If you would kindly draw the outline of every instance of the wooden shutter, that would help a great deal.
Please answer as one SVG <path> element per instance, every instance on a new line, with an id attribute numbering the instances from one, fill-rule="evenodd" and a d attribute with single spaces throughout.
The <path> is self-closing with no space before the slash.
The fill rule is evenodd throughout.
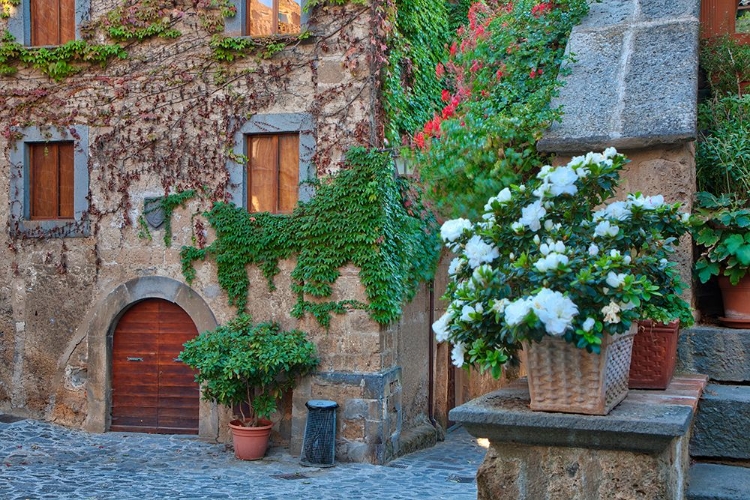
<path id="1" fill-rule="evenodd" d="M 700 15 L 701 33 L 702 37 L 707 38 L 715 36 L 734 33 L 735 29 L 735 19 L 737 10 L 738 0 L 702 0 Z"/>
<path id="2" fill-rule="evenodd" d="M 263 211 L 276 212 L 277 175 L 276 175 L 278 160 L 278 136 L 253 136 L 249 137 L 251 155 L 248 176 L 248 206 L 253 213 Z"/>
<path id="3" fill-rule="evenodd" d="M 75 39 L 75 0 L 30 0 L 31 28 L 31 46 L 60 45 Z"/>
<path id="4" fill-rule="evenodd" d="M 284 134 L 282 135 L 261 135 L 248 137 L 248 148 L 250 155 L 247 175 L 248 183 L 248 207 L 251 212 L 267 211 L 274 213 L 291 213 L 296 205 L 298 198 L 299 172 L 299 134 Z"/>
<path id="5" fill-rule="evenodd" d="M 74 150 L 72 141 L 58 143 L 37 143 L 29 144 L 29 185 L 30 219 L 72 219 L 74 215 L 74 164 L 73 160 Z"/>
<path id="6" fill-rule="evenodd" d="M 299 176 L 299 136 L 296 134 L 292 135 L 284 135 L 279 137 L 279 155 L 278 206 L 278 211 L 282 213 L 291 213 L 296 205 L 298 198 Z"/>

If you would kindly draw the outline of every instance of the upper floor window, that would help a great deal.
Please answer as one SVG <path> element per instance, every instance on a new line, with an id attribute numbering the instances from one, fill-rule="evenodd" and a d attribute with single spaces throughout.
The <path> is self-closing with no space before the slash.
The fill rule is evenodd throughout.
<path id="1" fill-rule="evenodd" d="M 259 37 L 279 35 L 296 35 L 301 33 L 308 21 L 308 15 L 304 10 L 305 0 L 228 0 L 229 4 L 235 7 L 236 15 L 225 19 L 225 29 L 224 34 L 228 36 L 246 36 Z"/>
<path id="2" fill-rule="evenodd" d="M 62 45 L 70 41 L 80 38 L 79 26 L 89 18 L 90 0 L 21 0 L 20 4 L 15 9 L 8 20 L 8 30 L 15 39 L 24 45 L 37 47 Z"/>
<path id="3" fill-rule="evenodd" d="M 290 113 L 286 114 L 257 114 L 244 123 L 235 134 L 233 153 L 226 162 L 229 176 L 228 194 L 232 202 L 252 212 L 291 213 L 299 201 L 309 201 L 313 195 L 313 185 L 309 182 L 314 179 L 315 171 L 312 161 L 315 150 L 315 140 L 313 130 L 313 120 L 311 115 L 303 113 Z M 238 160 L 246 157 L 247 163 Z"/>
<path id="4" fill-rule="evenodd" d="M 245 26 L 245 34 L 251 36 L 291 35 L 301 33 L 302 0 L 247 0 Z"/>
<path id="5" fill-rule="evenodd" d="M 72 237 L 89 236 L 88 207 L 89 176 L 88 165 L 88 128 L 83 125 L 72 125 L 66 129 L 29 127 L 18 130 L 23 138 L 12 146 L 9 153 L 10 167 L 10 225 L 12 234 L 30 237 Z"/>
<path id="6" fill-rule="evenodd" d="M 291 213 L 298 202 L 299 174 L 299 134 L 291 134 L 251 135 L 247 136 L 248 165 L 247 176 L 247 188 L 248 210 L 252 212 Z"/>

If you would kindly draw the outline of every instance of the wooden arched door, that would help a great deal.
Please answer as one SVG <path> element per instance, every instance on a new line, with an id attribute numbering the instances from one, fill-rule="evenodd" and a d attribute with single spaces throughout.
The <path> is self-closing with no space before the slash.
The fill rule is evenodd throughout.
<path id="1" fill-rule="evenodd" d="M 199 414 L 199 387 L 194 378 L 194 371 L 177 359 L 185 342 L 195 337 L 198 333 L 195 325 L 188 314 L 177 305 L 162 299 L 148 299 L 136 304 L 125 312 L 118 322 L 113 335 L 112 368 L 111 431 L 122 431 L 169 434 L 197 434 Z"/>

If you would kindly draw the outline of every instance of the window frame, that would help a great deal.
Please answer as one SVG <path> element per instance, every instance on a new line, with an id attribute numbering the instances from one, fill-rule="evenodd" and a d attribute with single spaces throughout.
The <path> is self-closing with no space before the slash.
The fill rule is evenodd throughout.
<path id="1" fill-rule="evenodd" d="M 31 47 L 31 4 L 30 0 L 21 0 L 21 4 L 15 7 L 8 21 L 7 29 L 14 38 L 24 46 Z M 81 25 L 90 19 L 90 8 L 91 0 L 75 0 L 75 40 L 82 40 L 80 29 Z"/>
<path id="2" fill-rule="evenodd" d="M 249 211 L 248 194 L 248 181 L 247 176 L 248 166 L 246 162 L 241 163 L 235 160 L 249 157 L 247 136 L 269 134 L 282 134 L 299 133 L 299 178 L 297 203 L 309 201 L 314 195 L 314 188 L 308 181 L 315 180 L 315 171 L 312 161 L 316 146 L 313 130 L 313 120 L 312 115 L 305 113 L 284 113 L 282 114 L 267 114 L 255 115 L 241 126 L 234 136 L 234 145 L 232 153 L 227 161 L 227 169 L 229 176 L 227 191 L 229 201 Z"/>
<path id="3" fill-rule="evenodd" d="M 259 38 L 267 38 L 282 37 L 297 36 L 297 34 L 277 34 L 258 36 L 253 36 L 247 33 L 247 28 L 246 24 L 248 0 L 228 0 L 230 6 L 233 6 L 236 10 L 235 16 L 225 18 L 225 25 L 224 34 L 227 36 L 236 37 Z M 309 12 L 304 8 L 308 0 L 301 0 L 301 33 L 307 29 L 310 19 Z"/>
<path id="4" fill-rule="evenodd" d="M 10 220 L 11 234 L 15 236 L 40 237 L 87 237 L 90 232 L 90 223 L 87 216 L 89 205 L 89 173 L 88 169 L 89 149 L 89 134 L 88 127 L 84 125 L 73 125 L 66 129 L 41 129 L 37 127 L 29 127 L 16 130 L 23 137 L 10 149 Z M 30 152 L 29 144 L 50 143 L 57 142 L 73 142 L 73 169 L 74 173 L 73 200 L 74 215 L 72 219 L 31 219 Z"/>

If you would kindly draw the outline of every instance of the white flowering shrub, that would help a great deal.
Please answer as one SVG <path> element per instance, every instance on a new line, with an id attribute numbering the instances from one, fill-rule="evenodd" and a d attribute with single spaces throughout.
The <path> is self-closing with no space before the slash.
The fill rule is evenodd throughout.
<path id="1" fill-rule="evenodd" d="M 447 312 L 432 325 L 438 341 L 449 341 L 453 344 L 452 359 L 455 366 L 474 365 L 499 377 L 504 363 L 514 361 L 523 341 L 541 341 L 545 335 L 560 337 L 580 348 L 598 353 L 603 336 L 624 333 L 639 316 L 664 322 L 679 318 L 689 324 L 692 319 L 689 307 L 679 296 L 684 286 L 669 258 L 677 239 L 689 229 L 689 215 L 679 211 L 679 204 L 666 204 L 662 196 L 629 195 L 626 200 L 609 202 L 619 181 L 619 173 L 627 159 L 609 147 L 603 154 L 593 153 L 574 158 L 567 165 L 556 167 L 544 166 L 536 178 L 525 185 L 508 187 L 488 200 L 481 221 L 473 223 L 465 219 L 449 220 L 442 225 L 441 237 L 446 246 L 458 256 L 449 265 L 450 282 L 444 298 L 450 302 Z"/>

